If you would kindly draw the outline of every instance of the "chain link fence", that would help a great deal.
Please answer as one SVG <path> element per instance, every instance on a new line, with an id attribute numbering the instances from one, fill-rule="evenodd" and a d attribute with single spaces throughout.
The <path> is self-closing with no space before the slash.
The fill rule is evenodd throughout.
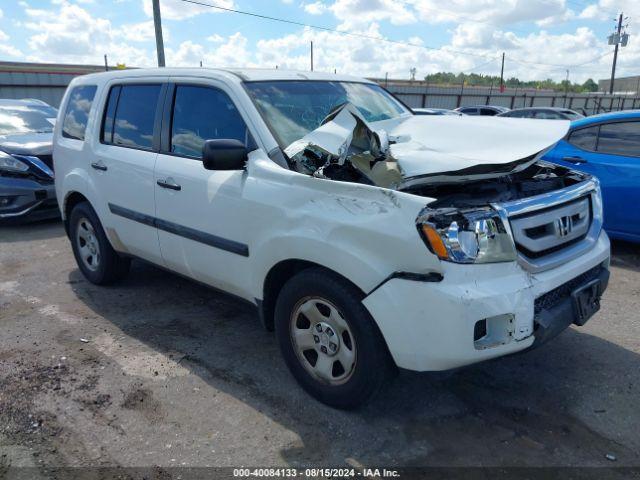
<path id="1" fill-rule="evenodd" d="M 415 108 L 438 108 L 453 109 L 464 106 L 481 105 L 493 105 L 507 107 L 511 109 L 530 107 L 559 107 L 572 109 L 588 115 L 607 112 L 640 108 L 640 96 L 638 92 L 616 93 L 612 95 L 601 93 L 566 93 L 547 90 L 542 91 L 530 89 L 523 90 L 513 89 L 508 89 L 501 93 L 498 89 L 479 87 L 412 85 L 399 85 L 391 83 L 379 83 L 410 107 Z"/>

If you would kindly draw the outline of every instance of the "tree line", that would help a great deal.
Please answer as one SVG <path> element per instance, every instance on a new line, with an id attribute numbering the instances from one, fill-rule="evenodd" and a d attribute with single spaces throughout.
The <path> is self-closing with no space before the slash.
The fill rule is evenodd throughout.
<path id="1" fill-rule="evenodd" d="M 565 80 L 558 82 L 551 79 L 539 80 L 523 81 L 515 77 L 504 79 L 504 83 L 507 88 L 522 88 L 547 89 L 557 91 L 563 91 L 568 90 L 569 92 L 580 93 L 593 92 L 598 91 L 598 86 L 596 82 L 590 78 L 583 83 L 575 83 Z M 468 74 L 461 73 L 455 74 L 451 72 L 440 72 L 428 75 L 423 79 L 430 84 L 439 85 L 460 85 L 464 82 L 464 86 L 482 86 L 499 88 L 500 80 L 500 76 L 485 75 L 472 73 Z"/>

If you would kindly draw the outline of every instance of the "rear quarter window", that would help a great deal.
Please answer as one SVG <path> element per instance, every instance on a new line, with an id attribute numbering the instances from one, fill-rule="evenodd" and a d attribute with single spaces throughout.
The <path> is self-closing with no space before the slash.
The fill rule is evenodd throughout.
<path id="1" fill-rule="evenodd" d="M 75 87 L 71 90 L 63 119 L 62 132 L 62 137 L 84 141 L 87 124 L 89 115 L 97 87 L 89 85 L 85 85 Z"/>

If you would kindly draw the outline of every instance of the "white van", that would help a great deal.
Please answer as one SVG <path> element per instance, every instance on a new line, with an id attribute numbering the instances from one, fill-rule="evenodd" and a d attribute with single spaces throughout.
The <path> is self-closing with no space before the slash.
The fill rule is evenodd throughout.
<path id="1" fill-rule="evenodd" d="M 275 70 L 162 69 L 112 71 L 78 77 L 68 87 L 55 128 L 54 153 L 57 197 L 78 266 L 88 280 L 99 285 L 114 282 L 126 275 L 132 258 L 140 258 L 225 291 L 255 305 L 266 328 L 275 330 L 285 361 L 298 382 L 317 399 L 338 408 L 353 408 L 371 397 L 398 367 L 419 372 L 450 369 L 527 349 L 561 333 L 569 324 L 583 325 L 597 310 L 608 281 L 609 241 L 602 228 L 602 204 L 597 179 L 540 160 L 541 154 L 566 134 L 569 122 L 488 118 L 481 122 L 466 116 L 418 116 L 375 83 L 347 76 Z"/>

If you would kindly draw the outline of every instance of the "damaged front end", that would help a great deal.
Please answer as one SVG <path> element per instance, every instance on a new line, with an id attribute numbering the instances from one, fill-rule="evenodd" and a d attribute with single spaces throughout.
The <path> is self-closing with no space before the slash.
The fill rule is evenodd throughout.
<path id="1" fill-rule="evenodd" d="M 401 117 L 380 128 L 380 123 L 370 124 L 356 106 L 346 102 L 335 109 L 322 121 L 320 126 L 292 143 L 284 150 L 293 169 L 299 172 L 333 180 L 357 182 L 402 191 L 414 191 L 422 186 L 440 184 L 451 184 L 496 178 L 517 173 L 526 169 L 538 160 L 543 152 L 565 135 L 569 122 L 524 121 L 524 123 L 492 118 L 478 120 L 461 117 L 451 118 Z"/>
<path id="2" fill-rule="evenodd" d="M 539 160 L 542 154 L 566 133 L 569 122 L 546 122 L 537 120 L 518 122 L 501 119 L 467 119 L 463 117 L 431 119 L 411 117 L 387 125 L 388 129 L 376 128 L 367 122 L 356 106 L 346 102 L 324 119 L 321 126 L 289 145 L 285 150 L 292 167 L 299 172 L 326 179 L 361 183 L 395 190 L 431 199 L 416 218 L 416 226 L 425 244 L 439 259 L 456 263 L 485 263 L 510 262 L 518 259 L 518 248 L 508 219 L 498 206 L 536 199 L 535 210 L 545 209 L 545 198 L 589 181 L 590 176 Z M 542 237 L 554 235 L 554 226 L 542 219 L 525 234 Z M 531 244 L 539 243 L 537 238 L 531 238 Z M 560 249 L 563 241 L 553 242 Z M 586 219 L 577 218 L 570 221 L 580 222 Z"/>
<path id="3" fill-rule="evenodd" d="M 353 105 L 346 103 L 336 109 L 324 119 L 321 126 L 287 147 L 285 152 L 298 172 L 312 175 L 316 177 L 342 181 L 348 181 L 395 189 L 402 181 L 402 174 L 398 164 L 389 151 L 389 139 L 383 130 L 375 131 L 371 128 Z"/>

